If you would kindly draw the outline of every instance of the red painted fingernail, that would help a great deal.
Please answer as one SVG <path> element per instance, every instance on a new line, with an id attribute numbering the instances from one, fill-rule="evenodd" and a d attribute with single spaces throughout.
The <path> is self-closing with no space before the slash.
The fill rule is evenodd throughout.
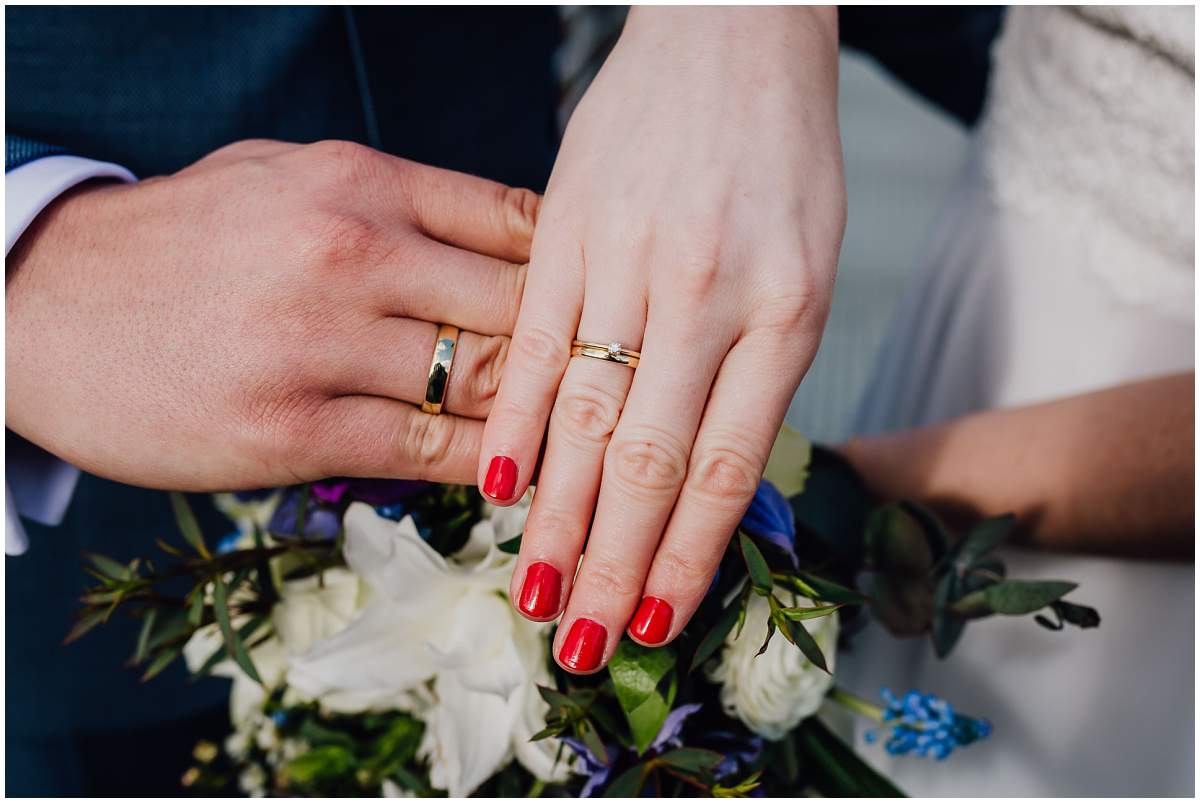
<path id="1" fill-rule="evenodd" d="M 561 575 L 550 563 L 538 562 L 529 566 L 521 590 L 519 601 L 520 610 L 531 617 L 542 619 L 554 615 L 558 610 L 561 592 Z"/>
<path id="2" fill-rule="evenodd" d="M 598 667 L 603 656 L 606 642 L 606 627 L 590 619 L 580 618 L 573 623 L 565 640 L 559 656 L 561 663 L 569 669 L 581 672 L 590 671 Z"/>
<path id="3" fill-rule="evenodd" d="M 643 598 L 630 624 L 630 633 L 639 640 L 647 644 L 659 644 L 665 641 L 669 633 L 673 616 L 673 608 L 668 602 L 656 597 L 648 596 Z"/>
<path id="4" fill-rule="evenodd" d="M 505 456 L 496 456 L 490 462 L 482 490 L 484 494 L 497 501 L 506 501 L 511 498 L 515 489 L 518 473 L 517 466 L 514 460 Z"/>

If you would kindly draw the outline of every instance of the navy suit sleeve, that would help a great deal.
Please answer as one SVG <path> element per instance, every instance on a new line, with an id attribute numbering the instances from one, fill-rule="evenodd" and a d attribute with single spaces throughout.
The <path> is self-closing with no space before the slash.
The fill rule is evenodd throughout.
<path id="1" fill-rule="evenodd" d="M 27 138 L 6 133 L 6 150 L 5 169 L 6 173 L 27 163 L 46 156 L 63 154 L 67 153 L 66 149 Z"/>

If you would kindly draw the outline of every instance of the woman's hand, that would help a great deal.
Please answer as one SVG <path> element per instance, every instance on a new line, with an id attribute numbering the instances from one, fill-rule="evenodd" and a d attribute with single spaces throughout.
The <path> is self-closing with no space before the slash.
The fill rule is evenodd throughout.
<path id="1" fill-rule="evenodd" d="M 43 212 L 9 255 L 6 300 L 7 427 L 92 473 L 138 485 L 193 490 L 265 487 L 336 475 L 401 477 L 470 482 L 521 294 L 532 229 L 538 196 L 458 173 L 422 166 L 343 141 L 305 145 L 252 140 L 225 147 L 177 174 L 130 185 L 86 185 Z M 442 416 L 421 411 L 438 323 L 462 327 Z"/>
<path id="2" fill-rule="evenodd" d="M 574 672 L 596 671 L 607 661 L 628 622 L 634 639 L 654 645 L 672 640 L 700 603 L 735 527 L 751 499 L 786 409 L 818 346 L 828 307 L 846 212 L 836 116 L 836 23 L 834 9 L 636 9 L 632 11 L 621 39 L 571 119 L 539 218 L 529 277 L 503 381 L 485 431 L 478 478 L 482 491 L 501 505 L 517 500 L 531 480 L 548 423 L 547 445 L 511 591 L 522 613 L 535 620 L 551 620 L 567 605 L 554 649 L 561 665 Z M 621 345 L 642 352 L 637 369 L 568 354 L 573 338 Z M 586 557 L 575 575 L 586 538 Z"/>

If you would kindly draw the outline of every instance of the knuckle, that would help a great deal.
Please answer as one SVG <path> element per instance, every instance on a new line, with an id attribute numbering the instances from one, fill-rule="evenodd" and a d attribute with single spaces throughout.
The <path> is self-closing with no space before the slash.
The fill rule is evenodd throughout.
<path id="1" fill-rule="evenodd" d="M 624 400 L 611 391 L 594 384 L 580 383 L 561 389 L 553 411 L 559 431 L 590 444 L 606 444 L 617 426 Z"/>
<path id="2" fill-rule="evenodd" d="M 517 357 L 526 362 L 537 365 L 558 367 L 565 363 L 569 349 L 569 341 L 555 335 L 542 327 L 530 327 L 515 335 L 511 347 Z"/>
<path id="3" fill-rule="evenodd" d="M 685 257 L 677 269 L 675 277 L 679 294 L 683 298 L 692 302 L 708 300 L 714 295 L 718 288 L 721 275 L 720 252 L 715 246 L 713 248 L 696 251 Z"/>
<path id="4" fill-rule="evenodd" d="M 699 454 L 688 476 L 688 491 L 699 496 L 709 503 L 725 508 L 737 508 L 748 503 L 757 489 L 762 469 L 761 463 L 751 457 L 752 452 L 744 446 L 720 446 L 699 449 Z"/>
<path id="5" fill-rule="evenodd" d="M 664 430 L 644 427 L 634 431 L 615 434 L 606 453 L 606 475 L 610 472 L 622 485 L 625 491 L 633 495 L 652 495 L 657 496 L 678 491 L 685 477 L 688 449 L 674 436 Z"/>
<path id="6" fill-rule="evenodd" d="M 643 585 L 640 577 L 631 572 L 629 563 L 616 561 L 607 557 L 593 557 L 585 560 L 583 570 L 586 583 L 600 600 L 608 601 L 626 599 L 640 595 Z"/>
<path id="7" fill-rule="evenodd" d="M 306 156 L 324 177 L 335 179 L 351 179 L 362 175 L 362 171 L 367 168 L 373 159 L 374 153 L 369 147 L 353 142 L 341 140 L 321 140 L 305 147 Z"/>
<path id="8" fill-rule="evenodd" d="M 539 212 L 541 199 L 539 195 L 531 190 L 521 188 L 501 187 L 500 207 L 505 217 L 505 228 L 516 242 L 531 242 Z"/>
<path id="9" fill-rule="evenodd" d="M 672 543 L 668 541 L 662 545 L 656 559 L 656 570 L 661 569 L 670 577 L 670 586 L 685 595 L 692 594 L 702 594 L 708 588 L 716 569 L 716 561 L 712 560 L 710 553 L 691 544 Z M 725 544 L 716 554 L 721 555 Z"/>
<path id="10" fill-rule="evenodd" d="M 318 274 L 318 278 L 326 278 L 325 274 L 332 269 L 341 272 L 351 267 L 365 265 L 378 248 L 379 230 L 374 222 L 361 215 L 343 211 L 333 212 L 322 210 L 310 214 L 301 224 L 300 241 L 308 262 Z"/>
<path id="11" fill-rule="evenodd" d="M 451 416 L 435 416 L 423 414 L 415 414 L 409 417 L 408 425 L 403 434 L 403 449 L 410 457 L 422 479 L 430 470 L 443 463 L 447 458 L 454 440 L 455 419 Z"/>
<path id="12" fill-rule="evenodd" d="M 501 336 L 482 337 L 478 350 L 469 369 L 469 393 L 472 401 L 489 407 L 494 400 L 499 388 L 509 346 L 509 338 Z"/>

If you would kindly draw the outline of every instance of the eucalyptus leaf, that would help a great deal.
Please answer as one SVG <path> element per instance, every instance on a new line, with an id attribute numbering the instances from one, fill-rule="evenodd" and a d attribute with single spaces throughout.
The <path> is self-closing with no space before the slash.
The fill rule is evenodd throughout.
<path id="1" fill-rule="evenodd" d="M 214 609 L 217 622 L 225 640 L 226 649 L 238 666 L 252 679 L 261 684 L 261 679 L 251 659 L 238 635 L 231 626 L 226 587 L 222 578 L 219 574 L 214 577 Z"/>
<path id="2" fill-rule="evenodd" d="M 1008 615 L 1022 615 L 1038 611 L 1056 601 L 1077 587 L 1077 583 L 1055 580 L 1043 581 L 1006 580 L 964 596 L 950 605 L 950 610 L 961 616 L 969 618 L 984 616 L 994 613 Z"/>
<path id="3" fill-rule="evenodd" d="M 744 609 L 741 598 L 739 597 L 731 601 L 722 612 L 716 623 L 709 631 L 696 649 L 689 667 L 689 672 L 693 671 L 702 664 L 724 644 L 726 638 L 736 623 L 743 618 Z"/>
<path id="4" fill-rule="evenodd" d="M 752 583 L 756 591 L 760 594 L 765 595 L 770 593 L 774 585 L 769 567 L 761 552 L 750 537 L 743 532 L 739 532 L 739 542 L 744 560 Z"/>
<path id="5" fill-rule="evenodd" d="M 966 623 L 963 618 L 952 613 L 948 608 L 949 604 L 961 594 L 962 578 L 953 570 L 944 574 L 937 584 L 934 596 L 934 610 L 930 633 L 936 657 L 944 658 L 951 652 L 963 633 Z"/>
<path id="6" fill-rule="evenodd" d="M 865 534 L 865 546 L 868 559 L 873 570 L 891 577 L 904 577 L 919 578 L 929 575 L 934 565 L 934 557 L 924 525 L 902 504 L 891 504 L 876 509 L 868 517 Z"/>
<path id="7" fill-rule="evenodd" d="M 202 558 L 211 559 L 211 554 L 205 544 L 200 526 L 184 495 L 178 492 L 170 492 L 170 498 L 171 504 L 177 523 L 184 538 L 197 552 Z"/>
<path id="8" fill-rule="evenodd" d="M 1015 518 L 1011 513 L 985 519 L 972 526 L 961 542 L 957 551 L 956 558 L 959 563 L 967 567 L 974 566 L 1001 544 L 1010 534 L 1015 523 Z"/>
<path id="9" fill-rule="evenodd" d="M 512 538 L 497 544 L 497 549 L 503 553 L 515 555 L 519 553 L 522 539 L 522 535 L 520 534 Z"/>

